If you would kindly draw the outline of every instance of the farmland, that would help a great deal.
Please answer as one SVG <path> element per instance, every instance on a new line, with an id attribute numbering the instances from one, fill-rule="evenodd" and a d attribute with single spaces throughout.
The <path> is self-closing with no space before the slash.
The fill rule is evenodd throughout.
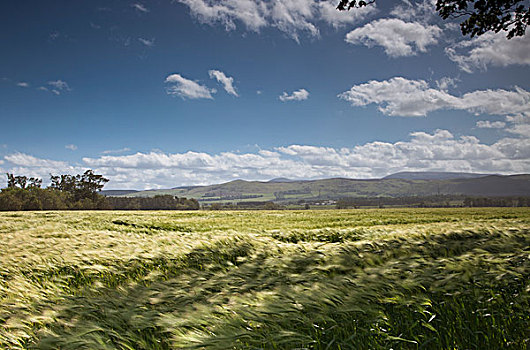
<path id="1" fill-rule="evenodd" d="M 145 212 L 88 211 L 68 212 L 0 212 L 0 349 L 274 349 L 374 349 L 467 349 L 530 348 L 530 212 L 528 208 L 448 209 L 423 209 L 187 212 L 167 211 Z"/>

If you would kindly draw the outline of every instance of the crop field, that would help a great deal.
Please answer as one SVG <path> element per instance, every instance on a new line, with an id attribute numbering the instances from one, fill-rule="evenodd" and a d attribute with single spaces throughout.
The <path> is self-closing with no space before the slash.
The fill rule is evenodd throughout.
<path id="1" fill-rule="evenodd" d="M 5 349 L 477 349 L 530 349 L 530 208 L 416 209 L 281 211 L 209 211 L 5 212 L 0 214 L 0 348 Z"/>

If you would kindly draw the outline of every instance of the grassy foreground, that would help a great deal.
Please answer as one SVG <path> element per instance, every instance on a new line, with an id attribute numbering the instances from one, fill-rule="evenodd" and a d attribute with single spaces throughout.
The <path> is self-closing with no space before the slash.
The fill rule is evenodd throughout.
<path id="1" fill-rule="evenodd" d="M 0 213 L 0 348 L 11 349 L 330 349 L 530 349 L 530 209 L 504 208 L 500 209 L 435 209 L 232 212 L 32 212 Z"/>

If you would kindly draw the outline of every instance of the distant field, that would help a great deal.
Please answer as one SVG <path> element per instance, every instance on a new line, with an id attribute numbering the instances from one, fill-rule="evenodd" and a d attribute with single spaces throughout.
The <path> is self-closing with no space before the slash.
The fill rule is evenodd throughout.
<path id="1" fill-rule="evenodd" d="M 490 208 L 486 209 L 423 209 L 189 212 L 0 212 L 0 349 L 419 349 L 530 349 L 530 208 Z"/>

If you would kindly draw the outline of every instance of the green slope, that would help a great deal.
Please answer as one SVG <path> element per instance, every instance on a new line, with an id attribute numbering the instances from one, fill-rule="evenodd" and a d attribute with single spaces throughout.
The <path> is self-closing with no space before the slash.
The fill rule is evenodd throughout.
<path id="1" fill-rule="evenodd" d="M 126 197 L 148 197 L 168 194 L 183 197 L 194 198 L 204 202 L 227 201 L 290 201 L 302 199 L 336 199 L 344 197 L 373 197 L 378 196 L 385 197 L 426 196 L 440 194 L 458 194 L 474 196 L 530 196 L 530 175 L 519 175 L 505 176 L 493 175 L 479 178 L 465 179 L 435 180 L 380 179 L 366 180 L 359 180 L 339 178 L 305 181 L 275 182 L 267 182 L 236 180 L 222 184 L 171 189 L 143 191 L 127 194 Z"/>

